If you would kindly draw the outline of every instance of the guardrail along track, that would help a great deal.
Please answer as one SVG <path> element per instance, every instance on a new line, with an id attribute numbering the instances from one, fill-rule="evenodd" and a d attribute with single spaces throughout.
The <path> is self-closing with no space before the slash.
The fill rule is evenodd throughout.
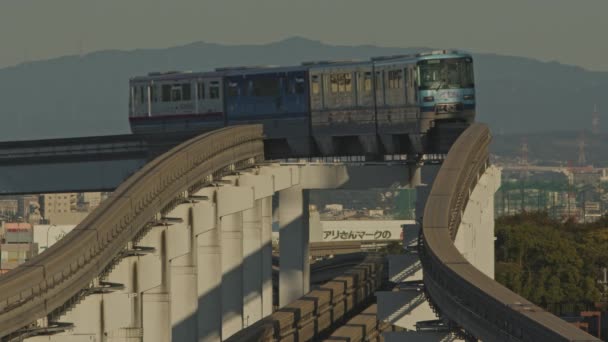
<path id="1" fill-rule="evenodd" d="M 423 220 L 421 246 L 421 258 L 423 266 L 425 287 L 433 303 L 445 317 L 463 328 L 470 334 L 485 341 L 599 341 L 599 340 L 537 306 L 486 276 L 469 263 L 455 247 L 453 241 L 470 195 L 488 165 L 488 150 L 491 138 L 489 130 L 485 125 L 477 123 L 469 127 L 454 143 L 435 180 L 426 204 Z"/>
<path id="2" fill-rule="evenodd" d="M 361 304 L 367 301 L 382 284 L 384 275 L 384 257 L 377 255 L 369 255 L 360 263 L 356 266 L 306 294 L 301 298 L 289 304 L 275 312 L 270 316 L 242 330 L 228 339 L 229 342 L 251 342 L 306 341 L 317 340 L 321 335 L 326 333 L 338 323 L 343 322 L 350 312 Z"/>
<path id="3" fill-rule="evenodd" d="M 178 204 L 180 199 L 219 177 L 237 168 L 249 166 L 263 158 L 263 139 L 261 125 L 248 125 L 228 127 L 204 134 L 183 143 L 150 162 L 120 185 L 111 196 L 89 215 L 70 233 L 46 251 L 10 272 L 0 277 L 0 336 L 7 336 L 43 317 L 57 318 L 66 306 L 92 286 L 95 279 L 106 272 L 111 265 L 122 257 L 128 242 L 136 238 L 141 231 L 158 220 L 159 214 L 164 214 Z"/>

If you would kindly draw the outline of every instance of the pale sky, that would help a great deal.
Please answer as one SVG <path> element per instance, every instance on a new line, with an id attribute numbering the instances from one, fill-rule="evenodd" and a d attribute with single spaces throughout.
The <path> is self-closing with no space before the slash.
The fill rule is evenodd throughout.
<path id="1" fill-rule="evenodd" d="M 161 48 L 201 41 L 228 44 L 260 44 L 279 40 L 296 35 L 328 43 L 345 45 L 364 44 L 398 47 L 416 47 L 457 48 L 477 52 L 488 52 L 527 57 L 576 65 L 593 70 L 608 71 L 608 0 L 134 0 L 0 0 L 0 68 L 22 62 L 108 49 L 132 50 L 138 48 Z"/>

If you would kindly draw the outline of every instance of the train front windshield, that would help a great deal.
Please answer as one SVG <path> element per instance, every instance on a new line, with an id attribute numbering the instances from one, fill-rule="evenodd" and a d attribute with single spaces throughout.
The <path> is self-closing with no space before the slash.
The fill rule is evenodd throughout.
<path id="1" fill-rule="evenodd" d="M 446 89 L 469 88 L 474 88 L 474 82 L 472 58 L 451 58 L 449 59 L 436 59 L 426 60 L 418 62 L 418 85 L 420 90 L 433 90 Z"/>

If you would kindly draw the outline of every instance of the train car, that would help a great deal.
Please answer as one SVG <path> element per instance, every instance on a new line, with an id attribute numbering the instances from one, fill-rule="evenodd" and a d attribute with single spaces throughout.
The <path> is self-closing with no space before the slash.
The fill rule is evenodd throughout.
<path id="1" fill-rule="evenodd" d="M 315 141 L 322 154 L 327 155 L 334 155 L 340 152 L 350 154 L 375 154 L 378 148 L 376 129 L 375 108 L 373 88 L 373 67 L 371 62 L 335 61 L 302 63 L 309 68 L 310 81 L 310 112 L 312 133 Z"/>
<path id="2" fill-rule="evenodd" d="M 427 150 L 443 150 L 449 147 L 456 136 L 474 120 L 475 114 L 474 84 L 471 56 L 455 51 L 440 50 L 422 54 L 373 58 L 376 94 L 377 130 L 387 153 L 404 152 L 417 154 Z M 438 140 L 437 134 L 446 135 L 446 131 L 451 134 L 443 144 L 431 145 Z"/>
<path id="3" fill-rule="evenodd" d="M 420 110 L 420 132 L 426 135 L 425 149 L 446 153 L 453 142 L 459 135 L 463 131 L 474 121 L 476 112 L 475 87 L 472 57 L 468 54 L 455 51 L 443 51 L 421 54 L 417 55 L 417 71 L 416 80 Z"/>
<path id="4" fill-rule="evenodd" d="M 308 70 L 304 67 L 258 67 L 252 68 L 221 69 L 227 72 L 225 76 L 226 109 L 227 125 L 258 123 L 263 123 L 267 149 L 278 151 L 289 148 L 292 155 L 309 156 L 312 152 L 312 145 L 310 128 Z"/>
<path id="5" fill-rule="evenodd" d="M 387 153 L 392 154 L 402 152 L 411 153 L 423 148 L 419 137 L 420 132 L 419 125 L 420 111 L 415 83 L 416 61 L 416 56 L 412 55 L 394 56 L 373 58 L 375 99 L 376 103 L 377 132 Z"/>
<path id="6" fill-rule="evenodd" d="M 134 133 L 147 133 L 195 131 L 207 131 L 225 126 L 223 98 L 223 72 L 204 72 L 200 73 L 184 72 L 168 72 L 166 73 L 151 73 L 143 77 L 138 77 L 130 79 L 130 110 L 129 117 L 131 128 Z"/>

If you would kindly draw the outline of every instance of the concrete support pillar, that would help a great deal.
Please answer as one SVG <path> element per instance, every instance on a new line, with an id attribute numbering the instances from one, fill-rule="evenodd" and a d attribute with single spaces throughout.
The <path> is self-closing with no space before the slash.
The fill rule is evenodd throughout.
<path id="1" fill-rule="evenodd" d="M 262 316 L 265 317 L 273 313 L 273 298 L 272 275 L 272 196 L 261 199 L 261 237 L 262 259 Z"/>
<path id="2" fill-rule="evenodd" d="M 262 245 L 262 217 L 261 213 L 262 207 L 261 200 L 255 200 L 253 208 L 243 211 L 243 295 L 243 323 L 245 328 L 263 318 L 262 311 L 262 274 L 263 270 Z"/>
<path id="3" fill-rule="evenodd" d="M 138 276 L 138 262 L 136 257 L 129 257 L 121 260 L 106 278 L 108 282 L 125 285 L 123 290 L 103 294 L 104 333 L 106 342 L 124 342 L 139 341 L 138 337 L 141 333 L 141 314 L 139 311 L 141 307 L 137 280 Z"/>
<path id="4" fill-rule="evenodd" d="M 196 341 L 197 337 L 197 321 L 196 317 L 198 308 L 197 293 L 197 277 L 196 268 L 191 265 L 190 260 L 184 260 L 187 258 L 184 257 L 172 260 L 171 271 L 171 307 L 172 329 L 172 341 Z"/>
<path id="5" fill-rule="evenodd" d="M 256 321 L 271 314 L 273 306 L 272 271 L 272 204 L 273 194 L 277 186 L 285 185 L 285 178 L 291 173 L 282 172 L 283 176 L 273 174 L 272 168 L 264 170 L 268 174 L 263 174 L 262 170 L 256 170 L 252 173 L 247 173 L 239 176 L 238 182 L 240 187 L 250 187 L 253 191 L 253 201 L 252 209 L 244 211 L 244 232 L 245 236 L 244 243 L 245 261 L 244 265 L 245 277 L 245 313 L 244 318 L 246 327 Z M 291 177 L 289 177 L 289 185 L 291 185 Z M 249 279 L 253 280 L 251 285 Z"/>
<path id="6" fill-rule="evenodd" d="M 162 342 L 171 341 L 170 316 L 170 294 L 160 288 L 157 288 L 143 293 L 142 303 L 143 305 L 143 340 L 147 342 Z"/>
<path id="7" fill-rule="evenodd" d="M 153 247 L 157 250 L 153 255 L 142 257 L 149 260 L 143 261 L 142 270 L 139 274 L 140 278 L 139 282 L 143 284 L 143 289 L 147 289 L 142 292 L 142 318 L 143 340 L 147 342 L 162 342 L 171 341 L 170 293 L 168 291 L 168 264 L 166 227 L 154 227 L 142 240 L 142 245 Z"/>
<path id="8" fill-rule="evenodd" d="M 243 328 L 243 224 L 242 212 L 237 212 L 220 218 L 222 261 L 222 278 L 221 289 L 222 311 L 222 339 L 226 339 Z"/>
<path id="9" fill-rule="evenodd" d="M 197 324 L 196 320 L 197 304 L 197 285 L 196 272 L 193 260 L 193 233 L 191 215 L 192 203 L 185 203 L 179 205 L 168 213 L 167 217 L 178 220 L 168 227 L 168 246 L 169 268 L 169 287 L 171 307 L 171 319 L 172 341 L 196 341 L 197 335 Z"/>
<path id="10" fill-rule="evenodd" d="M 280 239 L 279 243 L 280 253 L 279 296 L 279 306 L 282 307 L 297 299 L 309 291 L 310 278 L 309 243 L 308 208 L 308 191 L 303 191 L 302 187 L 296 186 L 279 192 L 279 217 Z"/>
<path id="11" fill-rule="evenodd" d="M 418 186 L 422 185 L 422 171 L 423 165 L 421 162 L 415 161 L 413 164 L 409 165 L 409 173 L 408 175 L 409 187 L 414 188 Z"/>
<path id="12" fill-rule="evenodd" d="M 204 196 L 209 199 L 194 203 L 192 214 L 192 224 L 196 242 L 197 291 L 198 301 L 197 320 L 198 342 L 221 342 L 222 319 L 221 292 L 222 268 L 222 259 L 219 226 L 217 222 L 217 208 L 214 200 L 215 196 L 215 188 L 205 188 L 195 195 Z"/>

